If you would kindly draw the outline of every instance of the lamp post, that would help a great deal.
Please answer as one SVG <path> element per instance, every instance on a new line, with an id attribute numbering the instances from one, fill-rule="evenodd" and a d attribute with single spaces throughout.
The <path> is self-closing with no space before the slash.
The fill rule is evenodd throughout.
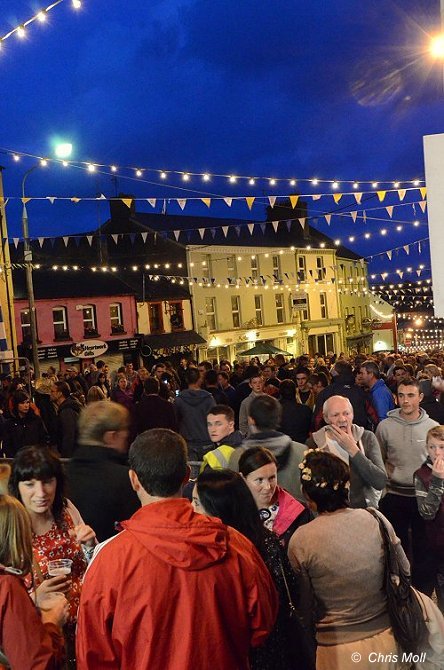
<path id="1" fill-rule="evenodd" d="M 22 184 L 22 201 L 23 205 L 22 214 L 22 227 L 24 250 L 24 261 L 25 265 L 26 283 L 29 309 L 31 336 L 32 359 L 34 370 L 34 378 L 37 379 L 40 375 L 38 355 L 38 346 L 37 325 L 35 304 L 32 269 L 32 251 L 29 236 L 28 217 L 26 205 L 25 187 L 27 178 L 40 164 L 40 163 L 27 170 L 23 177 Z"/>

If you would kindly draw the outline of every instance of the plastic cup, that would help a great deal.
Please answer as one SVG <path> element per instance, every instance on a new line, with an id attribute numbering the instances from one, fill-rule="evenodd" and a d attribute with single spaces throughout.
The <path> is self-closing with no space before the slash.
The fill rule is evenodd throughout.
<path id="1" fill-rule="evenodd" d="M 66 576 L 71 574 L 71 570 L 73 561 L 70 559 L 56 559 L 48 562 L 48 576 L 53 577 L 65 575 Z"/>

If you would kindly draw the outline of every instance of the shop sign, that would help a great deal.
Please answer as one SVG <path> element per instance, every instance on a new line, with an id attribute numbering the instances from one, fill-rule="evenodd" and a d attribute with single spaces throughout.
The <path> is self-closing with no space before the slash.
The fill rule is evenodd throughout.
<path id="1" fill-rule="evenodd" d="M 70 351 L 73 356 L 79 358 L 93 358 L 102 356 L 108 349 L 108 343 L 98 340 L 87 340 L 75 344 L 71 346 Z"/>

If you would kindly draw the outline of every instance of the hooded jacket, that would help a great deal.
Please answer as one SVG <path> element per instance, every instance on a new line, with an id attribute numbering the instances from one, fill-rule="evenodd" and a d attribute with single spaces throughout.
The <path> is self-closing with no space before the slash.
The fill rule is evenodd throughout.
<path id="1" fill-rule="evenodd" d="M 207 427 L 207 413 L 216 403 L 213 396 L 205 390 L 199 389 L 187 389 L 180 392 L 174 403 L 177 418 L 179 427 L 179 432 L 185 439 L 191 452 L 190 456 L 196 456 L 200 459 L 202 455 L 203 448 L 209 444 L 209 437 Z M 197 452 L 193 455 L 192 451 Z"/>
<path id="2" fill-rule="evenodd" d="M 292 441 L 290 437 L 278 431 L 272 430 L 252 434 L 250 438 L 243 440 L 242 445 L 235 450 L 230 459 L 229 468 L 239 473 L 239 459 L 243 452 L 249 448 L 259 446 L 269 449 L 276 458 L 278 465 L 278 469 L 277 478 L 279 486 L 285 489 L 294 497 L 303 500 L 304 498 L 301 490 L 299 465 L 304 458 L 305 445 Z"/>
<path id="3" fill-rule="evenodd" d="M 82 407 L 78 401 L 71 397 L 67 397 L 60 405 L 58 409 L 57 424 L 57 446 L 61 456 L 65 458 L 71 457 L 76 446 L 78 433 L 77 426 L 80 413 Z"/>
<path id="4" fill-rule="evenodd" d="M 420 468 L 427 458 L 426 437 L 428 430 L 439 424 L 431 419 L 425 411 L 420 408 L 418 420 L 408 421 L 401 416 L 401 409 L 396 409 L 388 412 L 387 418 L 378 425 L 376 432 L 376 436 L 379 442 L 388 477 L 387 492 L 411 497 L 415 496 L 413 479 L 415 471 Z"/>
<path id="5" fill-rule="evenodd" d="M 144 506 L 128 521 L 123 523 L 124 531 L 100 546 L 86 574 L 81 598 L 77 634 L 77 661 L 79 670 L 106 668 L 111 670 L 223 670 L 230 668 L 244 670 L 249 668 L 249 648 L 261 645 L 273 627 L 277 611 L 277 595 L 269 573 L 259 554 L 249 540 L 217 519 L 194 513 L 190 503 L 183 498 L 167 499 Z"/>
<path id="6" fill-rule="evenodd" d="M 3 428 L 3 438 L 2 447 L 4 455 L 9 458 L 14 458 L 18 450 L 25 446 L 40 445 L 48 445 L 49 441 L 49 436 L 41 418 L 30 408 L 26 415 L 21 417 L 12 413 L 6 418 Z"/>
<path id="7" fill-rule="evenodd" d="M 349 458 L 350 474 L 350 504 L 354 508 L 378 507 L 380 495 L 376 492 L 383 490 L 387 481 L 387 477 L 378 441 L 373 433 L 355 424 L 352 424 L 352 434 L 360 451 L 354 456 Z M 307 441 L 307 446 L 316 447 L 325 451 L 331 452 L 327 442 L 328 428 L 325 426 L 313 434 Z"/>

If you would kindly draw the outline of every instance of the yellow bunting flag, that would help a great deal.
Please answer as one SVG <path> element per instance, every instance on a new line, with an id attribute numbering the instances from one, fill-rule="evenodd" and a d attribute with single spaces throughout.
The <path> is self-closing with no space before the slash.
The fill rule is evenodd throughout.
<path id="1" fill-rule="evenodd" d="M 131 207 L 132 203 L 132 199 L 130 198 L 121 198 L 122 202 L 129 208 Z"/>
<path id="2" fill-rule="evenodd" d="M 338 204 L 342 197 L 342 194 L 340 193 L 336 193 L 338 194 L 333 194 L 333 197 L 336 204 Z"/>
<path id="3" fill-rule="evenodd" d="M 377 191 L 377 194 L 380 202 L 384 202 L 382 201 L 384 200 L 386 195 L 386 191 L 384 190 L 380 190 L 382 191 Z"/>
<path id="4" fill-rule="evenodd" d="M 246 202 L 248 206 L 248 207 L 251 211 L 252 207 L 253 203 L 254 203 L 255 197 L 246 197 Z"/>
<path id="5" fill-rule="evenodd" d="M 297 204 L 299 197 L 298 195 L 290 195 L 289 197 L 291 204 L 292 208 L 295 208 Z"/>
<path id="6" fill-rule="evenodd" d="M 31 199 L 30 197 L 24 197 L 22 198 L 21 199 L 21 200 L 23 204 L 27 204 Z"/>
<path id="7" fill-rule="evenodd" d="M 423 187 L 419 189 L 421 194 L 422 199 L 425 199 L 427 191 L 427 188 L 425 187 Z"/>
<path id="8" fill-rule="evenodd" d="M 398 195 L 401 202 L 405 197 L 406 193 L 406 189 L 400 189 L 398 191 Z"/>
<path id="9" fill-rule="evenodd" d="M 76 197 L 72 197 L 71 200 L 72 202 L 76 203 L 80 202 L 80 198 Z"/>
<path id="10" fill-rule="evenodd" d="M 357 204 L 361 204 L 362 196 L 364 194 L 360 193 L 354 193 L 355 200 Z"/>
<path id="11" fill-rule="evenodd" d="M 201 199 L 204 204 L 209 208 L 211 204 L 211 199 L 209 198 L 203 198 Z"/>

